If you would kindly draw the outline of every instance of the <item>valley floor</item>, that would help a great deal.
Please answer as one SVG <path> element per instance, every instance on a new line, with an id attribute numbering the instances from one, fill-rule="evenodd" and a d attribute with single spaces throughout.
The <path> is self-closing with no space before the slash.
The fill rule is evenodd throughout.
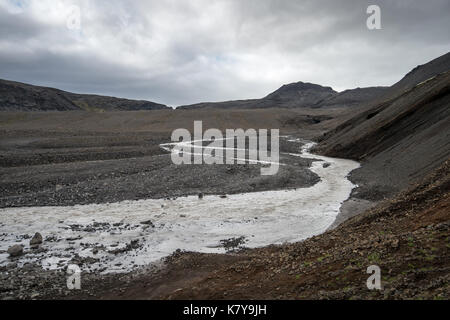
<path id="1" fill-rule="evenodd" d="M 341 110 L 329 110 L 325 112 L 330 120 L 312 125 L 308 117 L 323 116 L 324 111 L 308 111 L 313 114 L 308 116 L 299 111 L 287 110 L 263 110 L 211 111 L 207 113 L 196 111 L 115 112 L 101 114 L 77 112 L 35 113 L 0 113 L 0 208 L 31 206 L 68 206 L 82 204 L 118 202 L 126 200 L 173 198 L 201 193 L 209 194 L 229 194 L 310 186 L 318 180 L 307 168 L 312 161 L 298 159 L 295 167 L 284 167 L 274 180 L 261 177 L 258 166 L 176 166 L 172 164 L 169 153 L 160 148 L 159 144 L 170 142 L 172 130 L 183 128 L 191 129 L 194 120 L 203 120 L 205 128 L 262 128 L 266 129 L 279 128 L 283 134 L 296 133 L 307 139 L 317 136 L 337 121 L 342 121 L 347 114 Z M 299 152 L 300 145 L 282 142 L 281 152 Z M 273 118 L 273 112 L 280 115 Z"/>
<path id="2" fill-rule="evenodd" d="M 82 274 L 82 291 L 69 291 L 66 286 L 67 274 L 63 271 L 44 271 L 40 266 L 29 264 L 19 269 L 14 261 L 0 270 L 0 297 L 24 299 L 297 299 L 449 299 L 450 166 L 448 162 L 425 180 L 388 200 L 376 203 L 377 198 L 353 198 L 346 202 L 334 227 L 347 218 L 361 213 L 324 234 L 299 243 L 254 249 L 245 249 L 227 254 L 203 254 L 178 251 L 161 263 L 121 275 Z M 308 169 L 311 160 L 299 160 L 294 171 L 281 171 L 283 179 L 262 181 L 257 168 L 226 166 L 209 170 L 192 166 L 177 172 L 171 167 L 169 157 L 157 146 L 169 139 L 171 129 L 186 126 L 199 115 L 194 111 L 174 114 L 165 111 L 150 113 L 132 113 L 120 114 L 95 115 L 58 113 L 48 115 L 40 113 L 33 114 L 7 113 L 0 121 L 2 133 L 0 141 L 0 208 L 11 207 L 115 202 L 136 199 L 178 197 L 201 192 L 215 194 L 248 192 L 261 190 L 306 187 L 318 181 Z M 350 114 L 343 111 L 284 111 L 274 120 L 272 110 L 252 112 L 236 111 L 227 114 L 222 111 L 211 112 L 205 120 L 212 127 L 222 128 L 233 122 L 233 127 L 283 127 L 284 134 L 293 134 L 310 139 L 316 137 L 347 118 Z M 381 267 L 383 291 L 371 291 L 366 288 L 367 269 L 371 264 Z M 311 124 L 305 113 L 322 115 L 326 112 L 330 119 L 324 122 Z M 297 152 L 294 146 L 287 144 L 281 146 L 285 152 Z M 139 122 L 143 126 L 137 131 L 126 131 L 128 127 L 139 128 Z M 173 127 L 164 127 L 168 118 Z M 215 186 L 207 181 L 218 181 Z M 95 127 L 98 122 L 104 127 Z"/>

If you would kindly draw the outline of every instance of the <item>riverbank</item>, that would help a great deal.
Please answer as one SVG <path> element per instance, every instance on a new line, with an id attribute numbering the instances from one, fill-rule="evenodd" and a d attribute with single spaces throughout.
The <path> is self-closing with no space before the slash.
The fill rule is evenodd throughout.
<path id="1" fill-rule="evenodd" d="M 169 255 L 177 249 L 192 251 L 218 253 L 241 248 L 261 247 L 265 245 L 299 241 L 321 233 L 333 222 L 343 201 L 347 199 L 354 187 L 346 178 L 347 174 L 359 166 L 357 162 L 314 155 L 308 152 L 312 144 L 303 146 L 300 154 L 284 154 L 281 167 L 294 167 L 298 159 L 313 161 L 310 173 L 319 176 L 319 181 L 310 187 L 272 191 L 244 193 L 234 195 L 212 196 L 208 195 L 166 199 L 152 199 L 104 204 L 64 207 L 51 207 L 9 208 L 0 210 L 2 216 L 0 256 L 0 265 L 6 266 L 8 258 L 6 250 L 15 243 L 25 247 L 25 255 L 18 260 L 18 267 L 38 261 L 44 268 L 57 269 L 80 260 L 90 272 L 127 272 L 156 261 Z M 45 240 L 41 251 L 28 249 L 27 241 L 36 232 L 43 232 Z M 303 145 L 298 139 L 288 139 L 287 142 Z"/>
<path id="2" fill-rule="evenodd" d="M 248 250 L 230 255 L 219 255 L 192 253 L 177 253 L 167 259 L 165 269 L 145 274 L 125 275 L 116 279 L 108 278 L 99 286 L 89 281 L 85 292 L 79 292 L 67 298 L 118 299 L 429 299 L 448 300 L 450 296 L 449 238 L 450 234 L 450 164 L 448 160 L 444 165 L 408 190 L 366 212 L 345 222 L 337 228 L 299 243 Z M 369 276 L 366 271 L 370 265 L 378 265 L 381 271 L 382 290 L 369 290 L 365 284 Z"/>
<path id="3" fill-rule="evenodd" d="M 2 297 L 29 299 L 238 299 L 442 299 L 450 299 L 450 258 L 449 254 L 450 220 L 450 163 L 448 162 L 425 179 L 408 190 L 364 213 L 345 222 L 335 229 L 301 242 L 255 249 L 249 249 L 227 254 L 211 254 L 176 252 L 158 265 L 149 266 L 130 273 L 105 275 L 82 273 L 82 290 L 69 291 L 66 286 L 66 273 L 62 271 L 42 271 L 30 265 L 24 270 L 12 269 L 6 273 L 2 268 Z M 379 265 L 381 272 L 382 290 L 369 290 L 366 285 L 368 275 L 366 271 L 369 265 Z M 12 296 L 5 290 L 10 290 L 16 294 Z"/>
<path id="4" fill-rule="evenodd" d="M 212 252 L 237 251 L 250 247 L 260 247 L 269 244 L 298 241 L 322 233 L 334 220 L 342 202 L 350 195 L 353 186 L 345 177 L 358 166 L 357 162 L 311 155 L 298 139 L 286 139 L 285 144 L 293 151 L 295 146 L 303 148 L 302 154 L 289 153 L 283 156 L 284 166 L 293 166 L 299 161 L 312 160 L 312 173 L 320 177 L 320 181 L 313 186 L 296 190 L 272 191 L 223 196 L 188 197 L 175 199 L 147 200 L 111 204 L 68 207 L 18 208 L 2 209 L 3 221 L 1 225 L 3 252 L 0 257 L 7 258 L 6 250 L 14 241 L 25 245 L 34 230 L 45 230 L 45 244 L 38 250 L 25 248 L 25 257 L 20 257 L 7 264 L 3 263 L 3 271 L 29 281 L 28 272 L 35 278 L 39 266 L 52 269 L 62 269 L 69 264 L 77 264 L 90 273 L 86 278 L 91 279 L 92 275 L 104 273 L 129 273 L 132 269 L 139 273 L 142 267 L 147 266 L 170 254 L 178 248 L 189 251 Z M 51 274 L 58 279 L 58 272 L 44 271 L 44 275 Z M 22 274 L 21 269 L 29 271 Z"/>

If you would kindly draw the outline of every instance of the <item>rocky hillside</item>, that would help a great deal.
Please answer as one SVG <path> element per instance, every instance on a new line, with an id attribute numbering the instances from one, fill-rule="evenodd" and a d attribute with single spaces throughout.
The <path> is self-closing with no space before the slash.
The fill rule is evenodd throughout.
<path id="1" fill-rule="evenodd" d="M 232 101 L 208 103 L 202 103 L 191 105 L 178 107 L 178 109 L 200 109 L 207 108 L 242 109 L 285 108 L 303 108 L 307 107 L 312 108 L 349 107 L 353 107 L 373 99 L 386 92 L 387 88 L 383 87 L 365 88 L 359 88 L 351 90 L 347 90 L 341 93 L 336 92 L 332 88 L 310 83 L 298 82 L 285 85 L 267 96 L 261 99 L 240 100 Z"/>
<path id="2" fill-rule="evenodd" d="M 57 111 L 80 110 L 101 112 L 108 111 L 150 110 L 170 109 L 167 106 L 153 102 L 124 99 L 106 96 L 77 94 L 64 91 L 52 88 L 35 86 L 6 80 L 0 80 L 0 111 Z"/>
<path id="3" fill-rule="evenodd" d="M 424 81 L 425 81 L 437 75 L 445 72 L 450 70 L 450 52 L 429 62 L 423 65 L 419 65 L 411 71 L 402 79 L 397 83 L 392 86 L 389 91 L 389 95 L 396 95 L 400 94 L 405 91 L 410 89 Z"/>
<path id="4" fill-rule="evenodd" d="M 317 151 L 331 156 L 351 158 L 364 162 L 363 167 L 352 174 L 353 179 L 359 184 L 366 185 L 366 188 L 358 190 L 361 197 L 379 199 L 402 189 L 411 182 L 422 177 L 439 166 L 450 157 L 450 71 L 450 54 L 447 54 L 425 65 L 416 68 L 402 79 L 399 83 L 395 84 L 383 98 L 368 106 L 362 112 L 323 136 Z M 372 189 L 371 194 L 367 194 L 367 189 Z"/>
<path id="5" fill-rule="evenodd" d="M 389 87 L 370 87 L 366 88 L 358 88 L 350 90 L 346 90 L 342 92 L 335 94 L 321 101 L 316 104 L 317 107 L 325 108 L 345 106 L 353 107 L 357 107 L 369 101 L 371 101 L 380 97 L 387 93 Z"/>

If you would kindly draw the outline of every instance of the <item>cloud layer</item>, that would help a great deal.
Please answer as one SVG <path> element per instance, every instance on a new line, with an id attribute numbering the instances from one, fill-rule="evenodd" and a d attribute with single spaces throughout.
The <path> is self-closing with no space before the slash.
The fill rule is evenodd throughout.
<path id="1" fill-rule="evenodd" d="M 189 104 L 199 102 L 262 97 L 286 83 L 304 81 L 330 86 L 337 90 L 366 86 L 391 85 L 413 68 L 449 51 L 450 5 L 449 0 L 397 0 L 371 1 L 351 0 L 307 1 L 277 0 L 225 0 L 221 1 L 201 0 L 188 1 L 174 0 L 143 1 L 95 0 L 0 0 L 0 78 L 50 86 L 81 93 L 94 93 L 150 100 L 171 105 Z M 366 26 L 368 4 L 378 4 L 381 9 L 382 29 L 370 31 Z"/>

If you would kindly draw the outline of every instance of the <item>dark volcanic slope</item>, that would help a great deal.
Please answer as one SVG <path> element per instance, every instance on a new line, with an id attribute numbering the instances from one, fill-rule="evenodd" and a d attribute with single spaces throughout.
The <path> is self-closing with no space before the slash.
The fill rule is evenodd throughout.
<path id="1" fill-rule="evenodd" d="M 356 116 L 325 135 L 318 148 L 319 152 L 332 156 L 353 158 L 364 162 L 364 166 L 352 174 L 353 179 L 358 183 L 364 184 L 367 189 L 358 190 L 362 198 L 378 199 L 402 189 L 410 182 L 422 177 L 440 165 L 450 157 L 450 74 L 450 56 L 448 54 L 425 65 L 415 69 L 391 88 L 386 100 L 366 109 Z M 367 194 L 368 187 L 372 189 L 371 194 Z"/>
<path id="2" fill-rule="evenodd" d="M 398 94 L 406 90 L 410 89 L 418 84 L 431 78 L 438 74 L 449 71 L 450 69 L 450 52 L 429 62 L 423 65 L 419 65 L 410 72 L 401 80 L 397 83 L 392 86 L 390 90 L 390 94 Z"/>
<path id="3" fill-rule="evenodd" d="M 369 87 L 367 88 L 358 88 L 350 90 L 346 90 L 340 93 L 336 94 L 317 103 L 315 107 L 337 107 L 344 106 L 355 107 L 360 105 L 366 102 L 376 99 L 381 96 L 388 92 L 389 87 Z"/>
<path id="4" fill-rule="evenodd" d="M 0 111 L 65 111 L 69 110 L 104 111 L 152 110 L 169 109 L 167 106 L 153 102 L 123 99 L 119 98 L 95 95 L 88 95 L 76 94 L 52 88 L 35 86 L 6 80 L 0 80 Z"/>
<path id="5" fill-rule="evenodd" d="M 232 101 L 207 103 L 202 103 L 191 105 L 178 107 L 178 109 L 201 109 L 205 108 L 224 109 L 233 109 L 280 108 L 312 108 L 351 107 L 371 100 L 385 93 L 389 89 L 384 87 L 366 88 L 359 88 L 338 93 L 331 88 L 309 83 L 298 82 L 285 85 L 276 91 L 261 99 L 240 100 Z"/>

